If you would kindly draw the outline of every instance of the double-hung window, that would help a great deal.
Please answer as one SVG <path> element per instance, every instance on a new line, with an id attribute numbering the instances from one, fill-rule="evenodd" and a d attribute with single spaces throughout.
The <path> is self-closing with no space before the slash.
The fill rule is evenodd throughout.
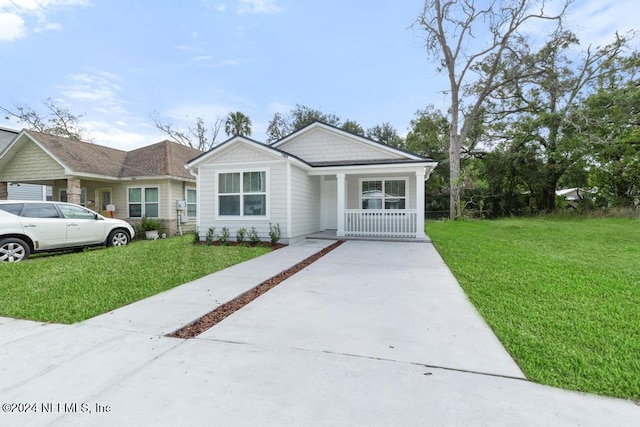
<path id="1" fill-rule="evenodd" d="M 195 189 L 187 189 L 186 192 L 187 214 L 188 217 L 194 218 L 196 217 L 197 207 L 197 194 Z"/>
<path id="2" fill-rule="evenodd" d="M 219 216 L 267 216 L 267 175 L 266 171 L 247 171 L 241 172 L 218 173 L 218 212 Z"/>
<path id="3" fill-rule="evenodd" d="M 379 179 L 377 180 L 361 180 L 361 189 L 362 209 L 382 209 L 386 210 L 393 209 L 406 209 L 406 190 L 407 184 L 405 179 Z"/>
<path id="4" fill-rule="evenodd" d="M 156 187 L 130 187 L 128 190 L 128 212 L 130 218 L 140 218 L 145 217 L 159 218 L 159 189 Z"/>

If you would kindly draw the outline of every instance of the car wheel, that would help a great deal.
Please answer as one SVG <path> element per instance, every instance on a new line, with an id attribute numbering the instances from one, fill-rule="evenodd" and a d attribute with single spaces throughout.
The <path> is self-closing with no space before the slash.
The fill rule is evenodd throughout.
<path id="1" fill-rule="evenodd" d="M 17 262 L 25 260 L 29 257 L 30 253 L 30 249 L 27 243 L 21 239 L 15 238 L 6 238 L 0 240 L 0 262 Z"/>
<path id="2" fill-rule="evenodd" d="M 113 230 L 109 235 L 107 242 L 107 246 L 122 246 L 127 245 L 130 241 L 130 236 L 126 231 L 118 229 L 120 230 Z"/>

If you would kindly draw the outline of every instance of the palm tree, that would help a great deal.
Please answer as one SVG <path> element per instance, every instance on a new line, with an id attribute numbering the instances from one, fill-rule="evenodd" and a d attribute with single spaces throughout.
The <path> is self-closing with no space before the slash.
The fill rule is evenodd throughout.
<path id="1" fill-rule="evenodd" d="M 250 136 L 252 131 L 251 130 L 251 121 L 248 116 L 243 113 L 239 111 L 234 112 L 230 112 L 227 116 L 225 122 L 225 133 L 229 136 Z"/>

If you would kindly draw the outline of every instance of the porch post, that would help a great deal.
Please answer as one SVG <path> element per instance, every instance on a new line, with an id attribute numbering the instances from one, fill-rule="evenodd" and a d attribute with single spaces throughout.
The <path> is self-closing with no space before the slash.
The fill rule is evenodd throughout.
<path id="1" fill-rule="evenodd" d="M 0 200 L 7 200 L 8 198 L 8 182 L 0 182 Z"/>
<path id="2" fill-rule="evenodd" d="M 69 177 L 71 178 L 67 178 L 67 202 L 77 204 L 81 204 L 81 183 L 80 179 L 73 177 Z"/>
<path id="3" fill-rule="evenodd" d="M 336 174 L 337 180 L 337 231 L 336 233 L 337 237 L 345 237 L 345 224 L 344 220 L 345 214 L 345 173 L 340 173 Z"/>
<path id="4" fill-rule="evenodd" d="M 427 238 L 424 231 L 425 213 L 425 173 L 424 168 L 420 168 L 422 169 L 416 171 L 416 208 L 417 212 L 416 225 L 416 238 L 421 239 Z"/>

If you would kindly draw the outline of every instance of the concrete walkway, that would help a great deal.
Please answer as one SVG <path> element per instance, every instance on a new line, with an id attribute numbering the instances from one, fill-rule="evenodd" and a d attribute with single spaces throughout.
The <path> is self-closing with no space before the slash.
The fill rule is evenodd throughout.
<path id="1" fill-rule="evenodd" d="M 529 383 L 469 302 L 431 244 L 349 241 L 193 340 L 181 340 L 164 336 L 333 242 L 307 240 L 131 305 L 75 325 L 63 326 L 0 318 L 0 404 L 14 404 L 12 413 L 0 412 L 0 425 L 389 425 L 595 425 L 635 425 L 640 418 L 640 408 L 631 402 L 567 391 Z"/>

